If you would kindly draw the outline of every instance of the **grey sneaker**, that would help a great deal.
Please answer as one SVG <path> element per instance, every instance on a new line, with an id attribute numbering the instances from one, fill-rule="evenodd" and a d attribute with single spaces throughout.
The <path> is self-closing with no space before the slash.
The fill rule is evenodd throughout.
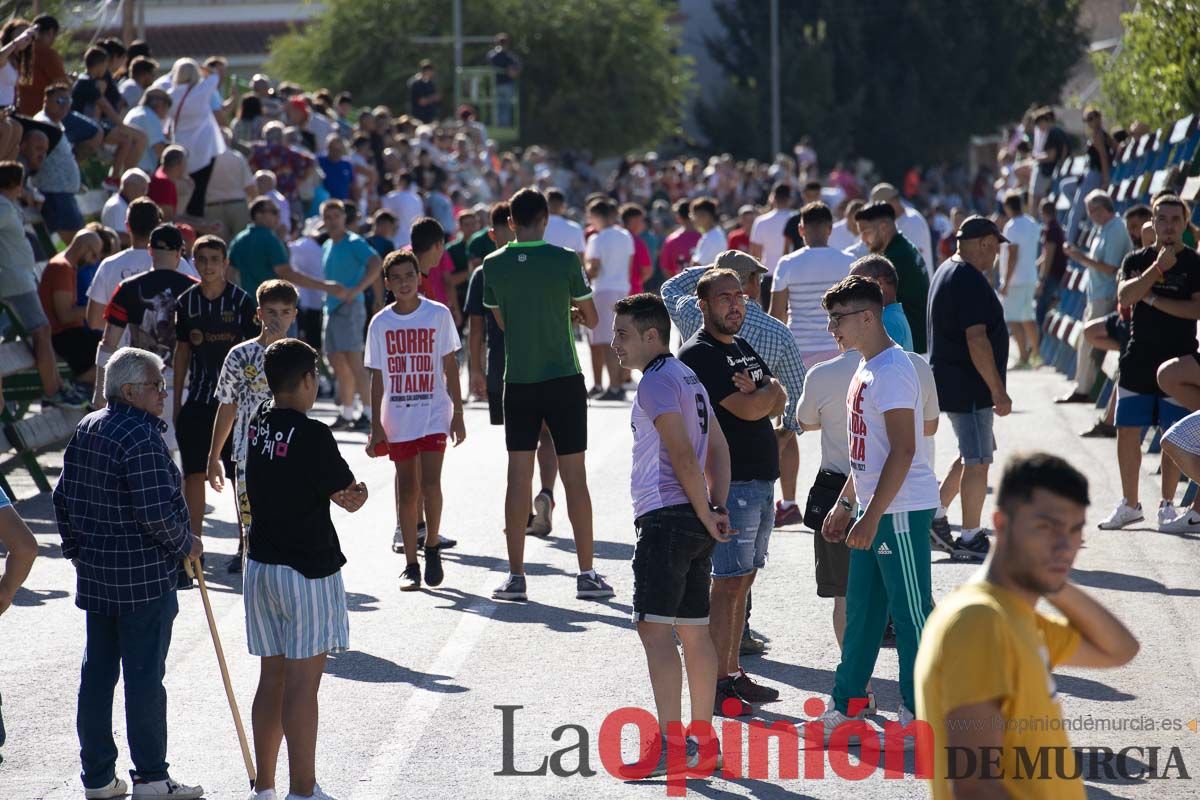
<path id="1" fill-rule="evenodd" d="M 77 395 L 73 393 L 72 389 L 65 387 L 53 395 L 45 396 L 41 397 L 41 404 L 44 408 L 53 407 L 72 408 L 85 409 L 89 404 L 89 399 Z"/>
<path id="2" fill-rule="evenodd" d="M 553 495 L 545 491 L 541 491 L 534 497 L 533 502 L 534 513 L 527 532 L 540 537 L 548 536 L 552 529 L 552 517 L 554 505 Z"/>
<path id="3" fill-rule="evenodd" d="M 686 740 L 686 755 L 688 768 L 694 770 L 700 765 L 700 746 L 697 737 L 693 736 L 688 736 Z M 714 773 L 723 768 L 723 756 L 720 749 L 720 741 L 714 737 L 713 742 L 716 747 L 715 762 L 712 769 Z"/>
<path id="4" fill-rule="evenodd" d="M 969 541 L 965 541 L 960 537 L 956 542 L 953 553 L 954 558 L 966 560 L 983 561 L 986 557 L 990 549 L 990 543 L 985 532 L 982 531 Z"/>
<path id="5" fill-rule="evenodd" d="M 177 782 L 170 778 L 158 781 L 143 781 L 135 779 L 132 790 L 132 797 L 137 798 L 168 798 L 172 800 L 200 800 L 204 794 L 202 786 L 188 786 Z"/>
<path id="6" fill-rule="evenodd" d="M 503 582 L 492 594 L 492 598 L 498 600 L 527 601 L 526 582 L 526 577 L 523 575 L 508 575 Z"/>
<path id="7" fill-rule="evenodd" d="M 930 532 L 930 542 L 931 548 L 947 553 L 953 554 L 955 549 L 955 542 L 947 517 L 935 517 L 932 522 Z"/>
<path id="8" fill-rule="evenodd" d="M 615 592 L 599 573 L 595 573 L 591 576 L 582 573 L 577 576 L 577 599 L 593 599 L 610 598 L 615 596 Z"/>

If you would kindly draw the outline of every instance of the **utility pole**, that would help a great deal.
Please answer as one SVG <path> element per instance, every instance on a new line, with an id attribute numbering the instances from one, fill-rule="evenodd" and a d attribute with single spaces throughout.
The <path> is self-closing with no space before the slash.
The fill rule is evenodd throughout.
<path id="1" fill-rule="evenodd" d="M 781 106 L 780 101 L 779 4 L 778 0 L 770 0 L 770 93 L 771 115 L 771 160 L 781 152 Z"/>
<path id="2" fill-rule="evenodd" d="M 463 53 L 462 18 L 462 0 L 453 0 L 453 50 L 454 66 L 455 108 L 461 102 L 462 94 L 461 79 L 462 81 Z"/>
<path id="3" fill-rule="evenodd" d="M 122 40 L 128 45 L 135 37 L 135 0 L 122 0 Z"/>

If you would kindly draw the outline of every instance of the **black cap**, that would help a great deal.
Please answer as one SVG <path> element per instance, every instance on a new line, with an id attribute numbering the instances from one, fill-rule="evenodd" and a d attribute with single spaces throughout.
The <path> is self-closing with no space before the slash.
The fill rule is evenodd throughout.
<path id="1" fill-rule="evenodd" d="M 172 224 L 168 223 L 160 225 L 153 230 L 150 236 L 149 245 L 151 249 L 178 251 L 182 250 L 184 246 L 184 238 L 179 228 Z"/>
<path id="2" fill-rule="evenodd" d="M 868 204 L 855 213 L 855 220 L 869 222 L 884 219 L 893 221 L 897 218 L 895 210 L 890 203 L 883 201 L 877 201 Z"/>
<path id="3" fill-rule="evenodd" d="M 964 241 L 976 239 L 991 235 L 996 237 L 1001 244 L 1009 241 L 1004 237 L 996 223 L 986 217 L 978 215 L 972 215 L 964 220 L 957 231 L 956 238 L 960 241 Z"/>

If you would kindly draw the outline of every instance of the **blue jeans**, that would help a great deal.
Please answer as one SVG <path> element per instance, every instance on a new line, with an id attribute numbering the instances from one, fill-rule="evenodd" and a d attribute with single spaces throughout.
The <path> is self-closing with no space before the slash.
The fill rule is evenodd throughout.
<path id="1" fill-rule="evenodd" d="M 1035 319 L 1039 329 L 1043 328 L 1045 319 L 1050 309 L 1055 306 L 1061 291 L 1061 285 L 1058 279 L 1047 276 L 1044 281 L 1041 295 L 1037 298 L 1035 306 Z"/>
<path id="2" fill-rule="evenodd" d="M 774 525 L 773 482 L 761 480 L 731 482 L 726 503 L 730 518 L 730 526 L 738 532 L 729 541 L 716 543 L 712 555 L 712 577 L 717 578 L 736 577 L 749 574 L 764 567 L 767 561 L 769 538 Z"/>
<path id="3" fill-rule="evenodd" d="M 127 738 L 135 775 L 147 781 L 165 780 L 168 776 L 166 711 L 167 697 L 163 681 L 173 622 L 178 610 L 176 592 L 172 590 L 130 613 L 114 617 L 88 612 L 86 624 L 86 643 L 78 698 L 77 725 L 82 766 L 81 778 L 85 788 L 101 788 L 113 780 L 118 752 L 112 733 L 112 710 L 114 690 L 119 675 L 124 674 Z"/>
<path id="4" fill-rule="evenodd" d="M 991 464 L 996 446 L 993 432 L 994 408 L 988 407 L 966 412 L 946 412 L 957 439 L 960 456 L 964 465 Z"/>
<path id="5" fill-rule="evenodd" d="M 495 86 L 496 116 L 495 124 L 502 128 L 511 128 L 514 124 L 514 103 L 516 95 L 516 82 L 501 83 L 497 82 Z"/>

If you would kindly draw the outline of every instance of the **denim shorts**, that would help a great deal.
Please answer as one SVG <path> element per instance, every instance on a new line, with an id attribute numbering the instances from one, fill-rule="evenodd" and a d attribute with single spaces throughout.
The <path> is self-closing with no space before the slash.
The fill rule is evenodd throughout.
<path id="1" fill-rule="evenodd" d="M 633 601 L 633 618 L 635 622 L 652 622 L 676 625 L 705 625 L 709 622 L 710 557 L 715 543 L 688 503 L 656 509 L 638 517 L 635 521 L 637 539 L 633 559 L 634 584 Z"/>
<path id="2" fill-rule="evenodd" d="M 958 442 L 960 456 L 964 465 L 989 464 L 993 462 L 993 457 L 996 447 L 993 431 L 994 409 L 989 407 L 968 412 L 947 412 Z"/>
<path id="3" fill-rule="evenodd" d="M 1116 427 L 1147 427 L 1156 425 L 1166 430 L 1188 415 L 1188 410 L 1169 397 L 1155 394 L 1142 394 L 1118 386 L 1118 390 L 1115 420 Z"/>
<path id="4" fill-rule="evenodd" d="M 739 577 L 765 567 L 767 561 L 769 538 L 774 525 L 773 482 L 762 480 L 731 482 L 726 506 L 729 512 L 731 527 L 738 532 L 728 542 L 716 543 L 712 557 L 712 577 L 717 578 Z"/>

